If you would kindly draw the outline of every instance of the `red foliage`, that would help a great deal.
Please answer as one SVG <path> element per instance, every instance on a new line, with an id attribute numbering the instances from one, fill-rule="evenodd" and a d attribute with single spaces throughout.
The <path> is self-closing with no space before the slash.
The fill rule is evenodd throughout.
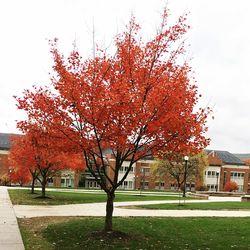
<path id="1" fill-rule="evenodd" d="M 209 140 L 204 135 L 207 129 L 205 125 L 209 110 L 204 109 L 194 110 L 199 98 L 197 87 L 191 73 L 191 69 L 187 62 L 183 60 L 185 52 L 185 45 L 182 39 L 189 27 L 186 23 L 186 16 L 181 16 L 175 25 L 168 26 L 168 12 L 164 10 L 161 26 L 156 36 L 144 44 L 138 33 L 140 28 L 133 17 L 125 32 L 117 36 L 114 42 L 117 49 L 113 56 L 108 55 L 104 50 L 97 50 L 94 58 L 83 61 L 75 48 L 67 59 L 57 50 L 57 40 L 51 43 L 51 51 L 54 58 L 54 73 L 51 89 L 47 88 L 35 88 L 31 91 L 26 89 L 22 98 L 17 98 L 18 108 L 27 112 L 28 119 L 18 124 L 20 129 L 27 131 L 30 125 L 36 123 L 48 133 L 51 138 L 62 138 L 59 146 L 64 149 L 83 154 L 88 168 L 95 177 L 100 186 L 105 190 L 111 203 L 114 198 L 114 192 L 126 178 L 134 163 L 145 156 L 156 154 L 161 151 L 167 152 L 180 151 L 186 154 L 196 153 L 208 145 Z M 119 169 L 125 160 L 131 161 L 128 169 L 122 178 L 118 179 Z M 115 167 L 107 168 L 107 153 L 111 152 L 116 162 Z"/>
<path id="2" fill-rule="evenodd" d="M 15 136 L 11 138 L 11 148 L 9 158 L 9 162 L 11 166 L 11 178 L 12 182 L 19 182 L 20 184 L 24 184 L 31 180 L 31 177 L 39 180 L 45 189 L 48 179 L 52 177 L 57 174 L 59 170 L 66 169 L 70 169 L 82 170 L 84 165 L 82 158 L 80 155 L 73 152 L 65 152 L 61 151 L 61 146 L 56 145 L 60 142 L 51 139 L 43 130 L 39 130 L 34 124 L 26 124 L 26 127 L 22 130 L 26 131 L 27 128 L 29 128 L 28 132 L 24 135 L 20 136 Z"/>
<path id="3" fill-rule="evenodd" d="M 230 181 L 226 183 L 224 187 L 224 190 L 228 192 L 230 192 L 238 190 L 239 188 L 237 183 L 233 181 Z"/>
<path id="4" fill-rule="evenodd" d="M 21 136 L 12 136 L 11 139 L 11 147 L 9 157 L 8 156 L 9 165 L 13 167 L 9 169 L 14 170 L 17 168 L 22 168 L 31 169 L 35 168 L 35 160 L 33 156 L 33 153 L 34 149 L 29 141 L 29 140 L 28 136 L 23 136 L 19 135 Z M 22 171 L 25 172 L 27 171 Z"/>
<path id="5" fill-rule="evenodd" d="M 9 174 L 10 179 L 13 184 L 17 183 L 21 186 L 25 184 L 30 183 L 30 182 L 32 178 L 28 168 L 22 167 L 17 167 L 15 168 L 11 168 Z"/>
<path id="6" fill-rule="evenodd" d="M 20 136 L 16 136 L 11 138 L 11 148 L 10 152 L 9 159 L 10 164 L 14 167 L 20 167 L 29 169 L 31 171 L 35 169 L 43 170 L 44 169 L 49 169 L 53 171 L 60 170 L 65 168 L 70 169 L 77 169 L 82 170 L 84 166 L 82 159 L 80 155 L 73 152 L 63 152 L 61 147 L 60 141 L 56 141 L 52 139 L 41 131 L 36 131 L 34 125 L 29 127 L 29 131 L 27 134 Z M 60 144 L 58 147 L 57 143 Z"/>

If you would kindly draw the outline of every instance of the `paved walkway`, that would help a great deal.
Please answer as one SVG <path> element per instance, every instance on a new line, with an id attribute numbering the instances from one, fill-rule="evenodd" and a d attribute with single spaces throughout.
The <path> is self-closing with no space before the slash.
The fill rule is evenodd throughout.
<path id="1" fill-rule="evenodd" d="M 250 217 L 250 211 L 238 211 L 204 210 L 156 210 L 134 209 L 127 209 L 123 207 L 128 206 L 150 204 L 177 203 L 178 201 L 169 200 L 171 201 L 160 201 L 145 201 L 123 202 L 115 202 L 114 216 L 121 216 L 125 217 L 129 216 L 152 217 L 150 216 L 161 217 Z M 61 205 L 55 206 L 36 206 L 18 205 L 14 206 L 15 212 L 17 217 L 22 218 L 26 218 L 44 216 L 105 216 L 105 209 L 106 203 L 90 203 L 86 204 Z M 240 201 L 240 197 L 210 197 L 210 200 L 189 200 L 185 202 L 209 202 L 232 201 Z"/>
<path id="2" fill-rule="evenodd" d="M 17 222 L 15 213 L 11 202 L 6 187 L 0 186 L 0 249 L 3 250 L 24 250 L 24 246 L 22 240 Z"/>

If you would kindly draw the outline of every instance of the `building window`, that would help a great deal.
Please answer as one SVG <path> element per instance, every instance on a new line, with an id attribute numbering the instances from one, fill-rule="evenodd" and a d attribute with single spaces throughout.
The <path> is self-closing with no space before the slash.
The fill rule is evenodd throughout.
<path id="1" fill-rule="evenodd" d="M 149 182 L 148 184 L 148 182 L 144 182 L 144 188 L 147 189 L 148 189 Z"/>
<path id="2" fill-rule="evenodd" d="M 208 191 L 216 191 L 217 185 L 211 184 L 207 184 L 207 187 Z"/>
<path id="3" fill-rule="evenodd" d="M 244 173 L 242 172 L 231 172 L 231 179 L 244 179 Z"/>
<path id="4" fill-rule="evenodd" d="M 134 182 L 132 181 L 124 181 L 123 184 L 118 188 L 123 189 L 133 189 L 134 187 Z"/>
<path id="5" fill-rule="evenodd" d="M 217 171 L 207 171 L 207 178 L 217 178 Z"/>
<path id="6" fill-rule="evenodd" d="M 238 192 L 243 192 L 243 185 L 238 185 Z"/>
<path id="7" fill-rule="evenodd" d="M 122 173 L 128 171 L 129 167 L 130 166 L 121 166 L 120 170 L 118 171 Z M 130 172 L 134 172 L 134 167 L 131 167 L 131 168 Z"/>
<path id="8" fill-rule="evenodd" d="M 143 168 L 143 173 L 145 176 L 149 176 L 150 170 L 150 168 Z"/>
<path id="9" fill-rule="evenodd" d="M 54 183 L 53 182 L 53 178 L 49 178 L 48 180 L 48 184 Z"/>

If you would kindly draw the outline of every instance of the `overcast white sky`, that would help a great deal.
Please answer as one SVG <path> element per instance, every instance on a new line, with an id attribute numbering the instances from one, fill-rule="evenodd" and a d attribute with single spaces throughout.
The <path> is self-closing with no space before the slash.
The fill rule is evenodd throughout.
<path id="1" fill-rule="evenodd" d="M 51 59 L 47 40 L 55 37 L 59 38 L 59 44 L 62 50 L 66 53 L 70 51 L 74 40 L 84 57 L 91 56 L 93 22 L 95 27 L 95 37 L 98 43 L 105 46 L 109 46 L 117 32 L 122 31 L 133 13 L 142 27 L 142 31 L 146 38 L 151 36 L 160 20 L 159 16 L 166 1 L 156 0 L 49 0 L 9 0 L 0 2 L 0 22 L 1 28 L 0 51 L 0 132 L 17 132 L 14 121 L 22 118 L 21 112 L 16 110 L 13 95 L 21 95 L 23 89 L 28 88 L 35 84 L 42 85 L 49 83 L 48 74 L 51 70 Z M 200 92 L 203 96 L 200 105 L 208 104 L 214 108 L 215 119 L 209 122 L 209 130 L 208 135 L 211 139 L 210 149 L 226 150 L 236 153 L 245 153 L 250 152 L 250 113 L 248 109 L 250 105 L 249 91 L 250 87 L 250 72 L 249 68 L 250 48 L 250 34 L 249 30 L 250 18 L 250 0 L 168 0 L 168 7 L 171 11 L 173 19 L 184 12 L 190 12 L 189 21 L 192 28 L 188 35 L 188 41 L 191 45 L 190 52 L 193 58 L 192 62 Z"/>

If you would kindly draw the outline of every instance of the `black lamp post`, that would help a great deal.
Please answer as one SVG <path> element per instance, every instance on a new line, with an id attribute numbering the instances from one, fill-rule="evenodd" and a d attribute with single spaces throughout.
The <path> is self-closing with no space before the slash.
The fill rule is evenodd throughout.
<path id="1" fill-rule="evenodd" d="M 218 181 L 219 175 L 219 171 L 216 171 L 216 192 L 218 192 Z"/>
<path id="2" fill-rule="evenodd" d="M 141 169 L 141 174 L 140 189 L 140 195 L 142 191 L 142 188 L 144 191 L 144 187 L 145 183 L 144 184 L 145 180 L 145 168 L 141 168 L 140 171 Z"/>
<path id="3" fill-rule="evenodd" d="M 188 163 L 189 157 L 188 156 L 184 156 L 185 165 L 184 168 L 184 184 L 183 193 L 183 197 L 186 197 L 186 185 L 187 173 Z"/>

